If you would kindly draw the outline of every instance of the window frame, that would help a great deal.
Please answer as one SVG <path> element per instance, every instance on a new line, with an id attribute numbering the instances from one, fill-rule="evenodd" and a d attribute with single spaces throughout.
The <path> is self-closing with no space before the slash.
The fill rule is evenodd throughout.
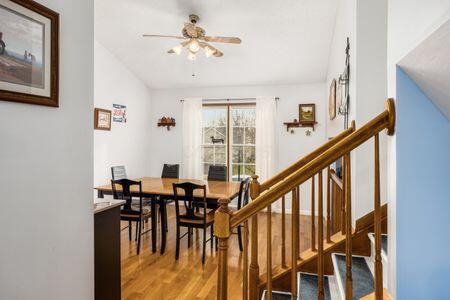
<path id="1" fill-rule="evenodd" d="M 226 108 L 227 113 L 226 136 L 227 143 L 226 144 L 226 155 L 227 177 L 228 181 L 233 181 L 232 174 L 233 162 L 231 157 L 232 153 L 233 141 L 229 138 L 233 138 L 232 133 L 233 126 L 232 125 L 232 115 L 231 110 L 237 108 L 246 108 L 251 107 L 255 109 L 257 103 L 251 102 L 249 103 L 203 103 L 203 108 L 214 107 L 222 108 Z M 245 139 L 243 146 L 255 146 L 255 156 L 256 154 L 256 140 L 254 144 L 245 144 Z M 202 167 L 207 162 L 202 161 Z M 254 165 L 256 169 L 256 156 Z M 243 165 L 245 170 L 245 165 L 242 161 L 241 165 Z M 204 145 L 202 139 L 202 149 Z M 255 130 L 256 132 L 256 125 Z M 202 137 L 203 140 L 203 134 Z"/>

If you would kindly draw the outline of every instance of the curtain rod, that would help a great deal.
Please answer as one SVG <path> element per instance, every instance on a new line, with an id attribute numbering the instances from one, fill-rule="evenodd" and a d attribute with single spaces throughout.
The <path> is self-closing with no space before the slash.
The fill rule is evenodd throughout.
<path id="1" fill-rule="evenodd" d="M 227 101 L 225 102 L 234 101 L 253 101 L 257 99 L 258 98 L 227 98 L 229 99 L 223 98 L 215 98 L 213 99 L 201 99 L 204 101 L 211 102 L 220 101 L 222 102 Z M 276 102 L 277 101 L 281 99 L 279 97 L 275 97 Z M 184 102 L 184 99 L 181 99 L 180 102 Z"/>

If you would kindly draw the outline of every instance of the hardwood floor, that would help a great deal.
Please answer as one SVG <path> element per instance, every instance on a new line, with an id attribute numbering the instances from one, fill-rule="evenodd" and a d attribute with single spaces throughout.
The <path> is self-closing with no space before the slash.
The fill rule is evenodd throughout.
<path id="1" fill-rule="evenodd" d="M 169 228 L 166 252 L 161 256 L 159 252 L 151 253 L 151 232 L 143 236 L 141 254 L 137 256 L 134 241 L 128 242 L 128 230 L 123 230 L 121 234 L 122 280 L 122 299 L 216 299 L 217 264 L 217 254 L 207 243 L 206 261 L 203 266 L 201 262 L 201 245 L 202 231 L 194 231 L 193 244 L 188 250 L 187 245 L 187 238 L 182 239 L 180 249 L 180 257 L 178 261 L 175 260 L 175 215 L 173 206 L 168 206 L 168 224 Z M 242 263 L 243 257 L 238 247 L 237 236 L 233 234 L 230 239 L 229 262 L 229 299 L 242 299 Z M 272 221 L 272 236 L 273 266 L 279 265 L 281 260 L 281 214 L 273 214 Z M 259 243 L 260 247 L 259 258 L 261 273 L 265 272 L 266 242 L 265 230 L 266 226 L 265 214 L 261 213 L 259 220 Z M 310 247 L 310 216 L 300 216 L 300 232 L 301 238 L 300 247 L 302 251 Z M 286 238 L 287 257 L 290 258 L 290 237 L 288 234 Z M 290 215 L 286 215 L 286 231 L 290 234 Z M 122 227 L 128 225 L 123 222 Z M 133 240 L 135 231 L 133 227 Z M 160 244 L 158 239 L 158 249 Z"/>

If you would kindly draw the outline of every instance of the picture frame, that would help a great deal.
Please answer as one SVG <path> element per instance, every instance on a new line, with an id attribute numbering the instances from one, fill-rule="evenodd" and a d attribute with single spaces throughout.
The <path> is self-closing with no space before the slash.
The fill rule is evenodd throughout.
<path id="1" fill-rule="evenodd" d="M 315 104 L 311 103 L 312 104 L 299 104 L 299 122 L 302 123 L 314 123 L 316 122 L 315 113 Z"/>
<path id="2" fill-rule="evenodd" d="M 52 10 L 34 1 L 28 0 L 0 0 L 0 100 L 55 107 L 59 107 L 59 14 Z"/>
<path id="3" fill-rule="evenodd" d="M 334 120 L 336 116 L 336 84 L 336 79 L 333 79 L 330 86 L 329 97 L 328 111 L 330 120 Z"/>
<path id="4" fill-rule="evenodd" d="M 112 116 L 112 114 L 111 110 L 108 110 L 99 108 L 95 108 L 94 111 L 94 129 L 99 130 L 111 131 Z"/>

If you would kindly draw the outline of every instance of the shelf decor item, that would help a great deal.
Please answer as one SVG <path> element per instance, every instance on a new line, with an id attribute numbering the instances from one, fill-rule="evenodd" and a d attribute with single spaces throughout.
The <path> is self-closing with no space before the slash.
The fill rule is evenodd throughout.
<path id="1" fill-rule="evenodd" d="M 59 14 L 34 1 L 28 0 L 0 0 L 0 100 L 57 107 L 59 106 L 58 86 L 59 82 Z"/>
<path id="2" fill-rule="evenodd" d="M 111 129 L 111 120 L 112 112 L 109 110 L 97 108 L 95 108 L 94 111 L 94 129 L 99 130 L 103 130 L 110 131 Z"/>
<path id="3" fill-rule="evenodd" d="M 158 122 L 157 126 L 160 127 L 167 127 L 168 132 L 170 129 L 170 127 L 174 127 L 176 126 L 176 122 L 174 118 L 168 117 L 162 117 L 162 118 L 158 120 Z"/>

